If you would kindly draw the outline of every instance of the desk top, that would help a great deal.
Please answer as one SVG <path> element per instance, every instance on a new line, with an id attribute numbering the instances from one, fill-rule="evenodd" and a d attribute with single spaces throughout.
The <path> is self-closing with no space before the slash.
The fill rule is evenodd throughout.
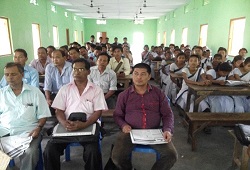
<path id="1" fill-rule="evenodd" d="M 132 74 L 131 74 L 129 75 L 128 75 L 124 77 L 117 77 L 117 80 L 132 80 Z"/>
<path id="2" fill-rule="evenodd" d="M 183 78 L 182 74 L 170 73 L 170 76 L 174 78 Z"/>
<path id="3" fill-rule="evenodd" d="M 193 90 L 198 91 L 222 91 L 227 92 L 225 91 L 233 92 L 237 92 L 241 91 L 240 92 L 244 91 L 245 92 L 250 93 L 250 86 L 228 86 L 218 85 L 202 86 L 190 84 L 187 83 L 187 86 Z"/>

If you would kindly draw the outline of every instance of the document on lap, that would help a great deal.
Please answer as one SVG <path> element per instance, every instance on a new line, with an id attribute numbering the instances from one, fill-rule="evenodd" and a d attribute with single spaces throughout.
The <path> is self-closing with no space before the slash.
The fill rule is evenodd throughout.
<path id="1" fill-rule="evenodd" d="M 167 143 L 163 136 L 163 133 L 161 129 L 132 129 L 130 133 L 132 143 L 137 144 L 147 145 L 158 144 L 162 144 Z"/>
<path id="2" fill-rule="evenodd" d="M 21 134 L 22 135 L 17 135 L 2 137 L 0 140 L 0 150 L 2 151 L 12 158 L 14 158 L 18 157 L 24 153 L 24 152 L 29 146 L 33 138 L 32 137 L 27 135 Z"/>
<path id="3" fill-rule="evenodd" d="M 66 136 L 74 136 L 89 135 L 94 135 L 96 130 L 96 123 L 95 123 L 84 129 L 83 129 L 76 131 L 72 131 L 70 132 L 65 129 L 59 122 L 54 128 L 53 131 L 52 135 L 53 137 Z"/>

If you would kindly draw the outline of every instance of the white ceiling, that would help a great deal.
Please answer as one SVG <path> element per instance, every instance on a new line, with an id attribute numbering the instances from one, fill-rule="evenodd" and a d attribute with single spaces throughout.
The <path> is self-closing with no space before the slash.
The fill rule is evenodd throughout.
<path id="1" fill-rule="evenodd" d="M 108 19 L 135 19 L 136 17 L 140 19 L 157 19 L 162 16 L 166 14 L 167 12 L 172 11 L 177 8 L 187 3 L 191 0 L 50 0 L 55 4 L 58 5 L 82 18 L 89 18 L 96 19 L 104 17 Z M 91 1 L 92 1 L 93 6 L 91 6 Z M 99 12 L 98 10 L 99 7 Z"/>

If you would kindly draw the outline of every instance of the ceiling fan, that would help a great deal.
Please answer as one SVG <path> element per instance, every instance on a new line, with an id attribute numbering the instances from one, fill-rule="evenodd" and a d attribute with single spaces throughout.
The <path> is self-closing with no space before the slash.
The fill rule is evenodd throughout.
<path id="1" fill-rule="evenodd" d="M 92 8 L 95 7 L 99 7 L 104 5 L 101 5 L 97 6 L 93 5 L 93 0 L 91 0 L 90 3 L 90 5 L 86 4 L 82 4 L 84 5 Z"/>
<path id="2" fill-rule="evenodd" d="M 143 5 L 142 7 L 146 8 L 147 7 L 155 7 L 153 6 L 148 6 L 146 2 L 146 0 L 144 0 Z"/>
<path id="3" fill-rule="evenodd" d="M 97 13 L 100 14 L 100 8 L 98 7 Z"/>

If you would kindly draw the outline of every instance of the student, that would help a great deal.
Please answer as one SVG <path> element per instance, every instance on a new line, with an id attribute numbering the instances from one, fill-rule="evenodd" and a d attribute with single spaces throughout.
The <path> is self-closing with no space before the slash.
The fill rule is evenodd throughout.
<path id="1" fill-rule="evenodd" d="M 234 111 L 234 102 L 232 97 L 228 96 L 208 96 L 205 100 L 208 104 L 209 108 L 211 112 L 218 112 L 233 113 Z M 220 63 L 216 69 L 211 69 L 208 71 L 207 72 L 206 78 L 212 82 L 214 84 L 225 85 L 225 80 L 227 80 L 229 76 L 229 74 L 232 70 L 232 66 L 227 62 L 222 62 L 224 63 Z"/>
<path id="2" fill-rule="evenodd" d="M 235 68 L 234 71 L 233 70 L 235 80 L 244 81 L 250 82 L 250 57 L 249 57 L 238 67 L 240 68 Z M 246 112 L 250 112 L 250 101 L 248 96 L 234 96 L 235 108 L 235 112 L 243 113 Z"/>
<path id="3" fill-rule="evenodd" d="M 181 86 L 181 82 L 177 79 L 174 78 L 170 76 L 168 77 L 170 78 L 167 83 L 165 80 L 166 84 L 166 87 L 164 91 L 166 95 L 167 95 L 170 100 L 171 98 L 172 103 L 175 103 L 176 97 L 177 93 L 176 95 L 177 89 L 179 89 Z M 180 53 L 177 55 L 176 62 L 171 64 L 170 67 L 170 73 L 178 74 L 182 74 L 182 69 L 186 67 L 186 63 L 185 65 L 186 58 L 185 53 Z"/>
<path id="4" fill-rule="evenodd" d="M 151 61 L 151 60 L 150 57 L 151 59 L 150 55 L 151 55 L 149 50 L 149 46 L 148 45 L 144 45 L 144 51 L 141 53 L 142 63 L 146 63 L 146 64 L 150 65 Z"/>
<path id="5" fill-rule="evenodd" d="M 51 45 L 47 47 L 47 54 L 51 59 L 52 57 L 52 52 L 57 49 L 53 46 Z"/>
<path id="6" fill-rule="evenodd" d="M 244 59 L 244 57 L 240 55 L 236 55 L 238 56 L 235 56 L 232 62 L 233 70 L 235 68 L 239 68 L 242 63 L 243 63 Z"/>
<path id="7" fill-rule="evenodd" d="M 208 69 L 211 69 L 212 67 L 210 62 L 209 64 L 209 59 L 207 58 L 205 58 L 207 57 L 203 55 L 203 48 L 200 46 L 195 46 L 194 49 L 194 54 L 196 54 L 200 56 L 201 57 L 200 66 L 200 67 L 204 69 L 205 73 Z"/>
<path id="8" fill-rule="evenodd" d="M 217 53 L 218 54 L 215 54 L 212 60 L 212 68 L 215 69 L 219 66 L 217 65 L 222 62 L 222 55 Z"/>
<path id="9" fill-rule="evenodd" d="M 218 51 L 216 52 L 222 55 L 222 62 L 229 62 L 230 64 L 231 61 L 227 59 L 227 52 L 226 48 L 223 47 L 219 47 Z"/>
<path id="10" fill-rule="evenodd" d="M 210 81 L 206 79 L 205 70 L 200 67 L 199 66 L 200 60 L 200 56 L 195 54 L 192 54 L 189 59 L 188 62 L 188 66 L 190 67 L 182 69 L 182 73 L 183 79 L 182 87 L 178 94 L 177 93 L 176 104 L 177 104 L 183 109 L 185 110 L 186 109 L 187 99 L 188 87 L 186 83 L 204 86 L 212 84 L 211 83 Z M 188 111 L 192 112 L 193 110 L 193 101 L 191 99 L 190 104 L 190 110 Z M 202 108 L 200 108 L 198 109 L 203 111 Z M 192 99 L 194 97 L 190 98 Z"/>
<path id="11" fill-rule="evenodd" d="M 246 48 L 241 48 L 239 51 L 239 56 L 240 54 L 243 58 L 247 56 L 246 55 L 248 52 Z"/>
<path id="12" fill-rule="evenodd" d="M 70 47 L 69 50 L 69 56 L 70 60 L 67 61 L 72 62 L 77 59 L 80 58 L 80 52 L 78 48 L 74 47 Z"/>
<path id="13" fill-rule="evenodd" d="M 110 68 L 117 74 L 117 77 L 124 77 L 130 74 L 130 67 L 129 60 L 126 58 L 122 58 L 122 56 L 123 50 L 121 46 L 113 46 L 113 56 L 115 56 L 111 58 L 108 66 Z"/>

